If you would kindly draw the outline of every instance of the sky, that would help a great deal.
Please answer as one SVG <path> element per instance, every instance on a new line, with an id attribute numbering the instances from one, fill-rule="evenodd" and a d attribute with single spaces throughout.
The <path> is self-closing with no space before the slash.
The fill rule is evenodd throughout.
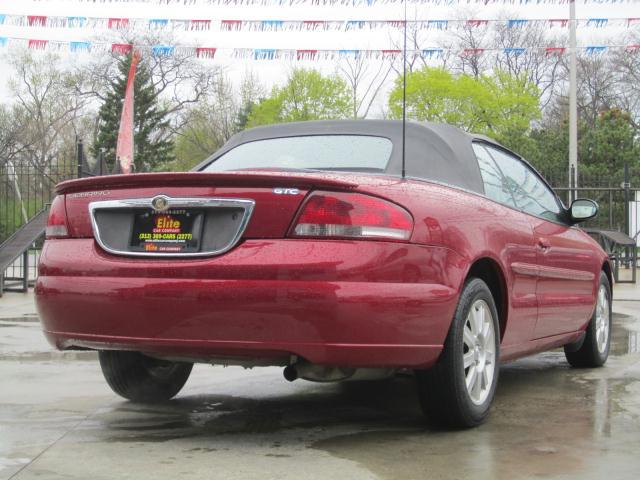
<path id="1" fill-rule="evenodd" d="M 0 14 L 134 18 L 210 19 L 216 21 L 227 19 L 282 20 L 395 20 L 403 18 L 403 4 L 378 2 L 372 6 L 317 6 L 306 4 L 291 6 L 265 6 L 255 5 L 220 6 L 210 4 L 205 0 L 196 0 L 187 5 L 165 0 L 136 1 L 20 0 L 0 0 Z M 222 32 L 215 28 L 204 32 L 176 32 L 178 44 L 212 46 L 220 48 L 331 49 L 397 49 L 400 31 L 395 29 L 340 31 L 293 31 L 259 32 L 238 31 Z M 451 6 L 428 4 L 419 5 L 408 3 L 408 18 L 431 19 L 454 19 L 463 16 L 478 19 L 493 19 L 502 17 L 535 19 L 568 18 L 569 4 L 541 4 L 513 5 L 500 2 L 486 5 L 473 1 Z M 266 86 L 283 81 L 292 65 L 291 60 L 259 61 L 233 58 L 231 51 L 221 50 L 214 61 L 205 60 L 213 65 L 224 65 L 232 80 L 239 79 L 248 70 L 254 72 Z M 11 25 L 6 23 L 0 26 L 0 37 L 13 37 L 68 41 L 92 41 L 99 32 L 92 28 L 46 28 Z M 586 2 L 581 0 L 576 4 L 577 18 L 619 18 L 640 17 L 640 1 L 636 0 L 612 4 L 608 3 Z M 611 44 L 611 36 L 624 31 L 624 27 L 594 28 L 578 28 L 578 45 Z M 9 73 L 4 55 L 8 47 L 0 47 L 0 99 L 6 101 L 11 99 L 7 84 Z M 312 66 L 327 72 L 335 70 L 336 60 L 321 62 L 295 62 L 303 66 Z M 425 31 L 424 47 L 434 46 L 447 32 Z M 83 61 L 83 54 L 61 53 L 69 57 L 68 61 Z"/>

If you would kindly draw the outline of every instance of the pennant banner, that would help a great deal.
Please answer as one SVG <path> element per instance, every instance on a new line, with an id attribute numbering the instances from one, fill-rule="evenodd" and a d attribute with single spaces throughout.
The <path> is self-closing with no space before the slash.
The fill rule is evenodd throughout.
<path id="1" fill-rule="evenodd" d="M 131 28 L 157 30 L 206 31 L 212 30 L 223 31 L 345 31 L 388 28 L 397 29 L 404 29 L 405 20 L 280 20 L 276 19 L 260 20 L 248 20 L 238 19 L 218 20 L 206 19 L 132 18 L 22 15 L 2 15 L 0 17 L 0 24 L 27 27 L 106 29 L 119 30 Z M 465 20 L 449 19 L 407 20 L 407 24 L 417 30 L 436 30 L 457 29 L 466 27 L 477 28 L 486 27 L 491 24 L 503 25 L 510 29 L 523 28 L 530 24 L 543 24 L 551 28 L 568 28 L 569 19 L 518 19 L 471 19 Z M 607 27 L 630 28 L 640 25 L 640 17 L 617 17 L 615 18 L 581 18 L 576 20 L 578 28 L 603 28 Z"/>
<path id="2" fill-rule="evenodd" d="M 288 6 L 301 5 L 324 6 L 372 6 L 382 4 L 402 4 L 404 0 L 74 0 L 79 3 L 118 3 L 122 4 L 131 3 L 190 6 L 203 5 L 226 6 Z M 449 6 L 463 4 L 485 4 L 522 5 L 539 5 L 548 4 L 563 5 L 569 3 L 573 0 L 405 0 L 409 4 L 424 4 Z M 621 4 L 636 3 L 640 0 L 579 0 L 575 3 L 588 4 Z M 43 1 L 60 1 L 58 0 L 39 0 Z"/>
<path id="3" fill-rule="evenodd" d="M 190 56 L 205 60 L 218 59 L 249 59 L 259 61 L 287 60 L 302 61 L 318 61 L 348 58 L 396 59 L 402 57 L 402 51 L 398 49 L 285 49 L 259 48 L 225 48 L 177 45 L 136 45 L 135 50 L 147 55 L 159 57 L 182 56 Z M 5 37 L 0 37 L 0 47 L 7 47 L 15 44 L 34 50 L 45 50 L 78 54 L 110 52 L 115 55 L 127 55 L 132 53 L 134 46 L 127 44 L 80 41 L 58 41 L 42 39 L 32 39 Z M 529 53 L 543 53 L 548 56 L 562 56 L 568 52 L 570 48 L 563 46 L 546 46 L 544 47 L 472 48 L 459 50 L 448 48 L 432 47 L 408 51 L 407 55 L 412 58 L 421 57 L 425 59 L 438 59 L 443 57 L 445 53 L 462 57 L 475 57 L 489 54 L 511 56 L 517 56 Z M 640 54 L 640 44 L 629 44 L 627 45 L 590 45 L 577 47 L 576 51 L 589 55 L 600 55 L 611 50 Z"/>

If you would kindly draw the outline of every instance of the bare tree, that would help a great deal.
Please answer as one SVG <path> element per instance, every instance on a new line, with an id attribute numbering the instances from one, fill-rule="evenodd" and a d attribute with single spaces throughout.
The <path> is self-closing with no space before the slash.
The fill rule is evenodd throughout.
<path id="1" fill-rule="evenodd" d="M 636 131 L 640 130 L 640 53 L 634 50 L 632 52 L 626 49 L 617 51 L 611 58 L 612 67 L 615 71 L 618 79 L 618 99 L 620 107 L 627 111 L 631 114 L 634 127 Z M 624 43 L 628 45 L 636 45 L 640 44 L 640 33 L 636 32 L 625 39 Z"/>
<path id="2" fill-rule="evenodd" d="M 243 113 L 248 114 L 248 110 L 264 95 L 264 90 L 257 77 L 252 72 L 245 72 L 238 88 L 234 88 L 230 79 L 223 75 L 219 76 L 213 89 L 197 104 L 192 105 L 181 112 L 181 128 L 176 131 L 177 139 L 177 159 L 173 169 L 184 170 L 189 168 L 212 153 L 223 145 L 229 138 L 243 127 L 243 122 L 239 120 Z"/>
<path id="3" fill-rule="evenodd" d="M 176 49 L 168 54 L 153 50 L 153 45 L 171 45 L 175 43 L 173 37 L 165 32 L 148 32 L 141 34 L 132 30 L 121 31 L 115 41 L 124 45 L 130 45 L 142 52 L 143 59 L 151 74 L 153 86 L 161 99 L 165 101 L 173 121 L 172 125 L 174 133 L 183 126 L 184 116 L 178 113 L 202 101 L 216 90 L 218 78 L 222 72 L 221 68 L 204 62 L 197 58 L 193 49 Z M 105 101 L 109 85 L 118 77 L 117 61 L 122 53 L 111 51 L 78 67 L 79 78 L 83 80 L 76 85 L 77 95 L 101 102 Z M 114 41 L 113 37 L 108 41 Z"/>
<path id="4" fill-rule="evenodd" d="M 366 118 L 373 104 L 377 98 L 388 77 L 392 70 L 392 60 L 384 58 L 374 64 L 372 61 L 367 59 L 362 56 L 349 56 L 341 59 L 338 64 L 338 70 L 347 82 L 351 91 L 352 98 L 353 118 Z"/>
<path id="5" fill-rule="evenodd" d="M 542 47 L 548 45 L 548 29 L 543 23 L 535 22 L 514 27 L 505 21 L 499 23 L 495 26 L 492 46 L 495 50 L 493 61 L 493 67 L 515 76 L 522 76 L 538 88 L 541 105 L 543 109 L 553 100 L 554 96 L 559 93 L 558 89 L 565 75 L 565 70 L 561 56 L 547 53 Z"/>
<path id="6" fill-rule="evenodd" d="M 75 76 L 59 68 L 60 57 L 50 53 L 33 53 L 27 50 L 17 50 L 8 57 L 13 73 L 9 85 L 16 102 L 13 113 L 13 120 L 20 131 L 19 140 L 22 152 L 31 165 L 44 173 L 51 161 L 57 158 L 64 143 L 65 135 L 74 130 L 74 125 L 83 114 L 85 103 L 83 99 L 74 94 L 74 86 L 77 81 Z"/>

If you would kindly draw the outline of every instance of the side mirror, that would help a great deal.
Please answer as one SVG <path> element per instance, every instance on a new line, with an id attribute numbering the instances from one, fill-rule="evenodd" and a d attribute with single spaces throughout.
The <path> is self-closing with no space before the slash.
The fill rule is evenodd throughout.
<path id="1" fill-rule="evenodd" d="M 599 208 L 597 203 L 595 201 L 588 199 L 575 199 L 572 203 L 569 211 L 572 223 L 576 224 L 577 223 L 587 220 L 596 216 Z"/>

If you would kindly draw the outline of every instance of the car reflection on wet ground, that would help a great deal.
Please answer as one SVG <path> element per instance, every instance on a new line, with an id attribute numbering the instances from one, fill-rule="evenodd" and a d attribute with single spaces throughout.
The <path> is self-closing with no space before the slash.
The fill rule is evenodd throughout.
<path id="1" fill-rule="evenodd" d="M 495 404 L 489 423 L 470 431 L 431 430 L 421 416 L 412 377 L 401 375 L 392 380 L 321 385 L 302 381 L 286 383 L 279 368 L 248 370 L 197 365 L 185 389 L 175 400 L 163 405 L 142 406 L 122 401 L 107 389 L 94 354 L 85 352 L 65 353 L 51 352 L 42 338 L 38 323 L 23 319 L 0 319 L 0 479 L 57 478 L 132 478 L 299 479 L 316 478 L 381 479 L 473 478 L 637 478 L 640 464 L 640 322 L 634 316 L 615 314 L 612 355 L 604 369 L 570 370 L 561 351 L 547 352 L 503 366 Z M 630 302 L 621 310 L 631 314 L 640 303 Z"/>

